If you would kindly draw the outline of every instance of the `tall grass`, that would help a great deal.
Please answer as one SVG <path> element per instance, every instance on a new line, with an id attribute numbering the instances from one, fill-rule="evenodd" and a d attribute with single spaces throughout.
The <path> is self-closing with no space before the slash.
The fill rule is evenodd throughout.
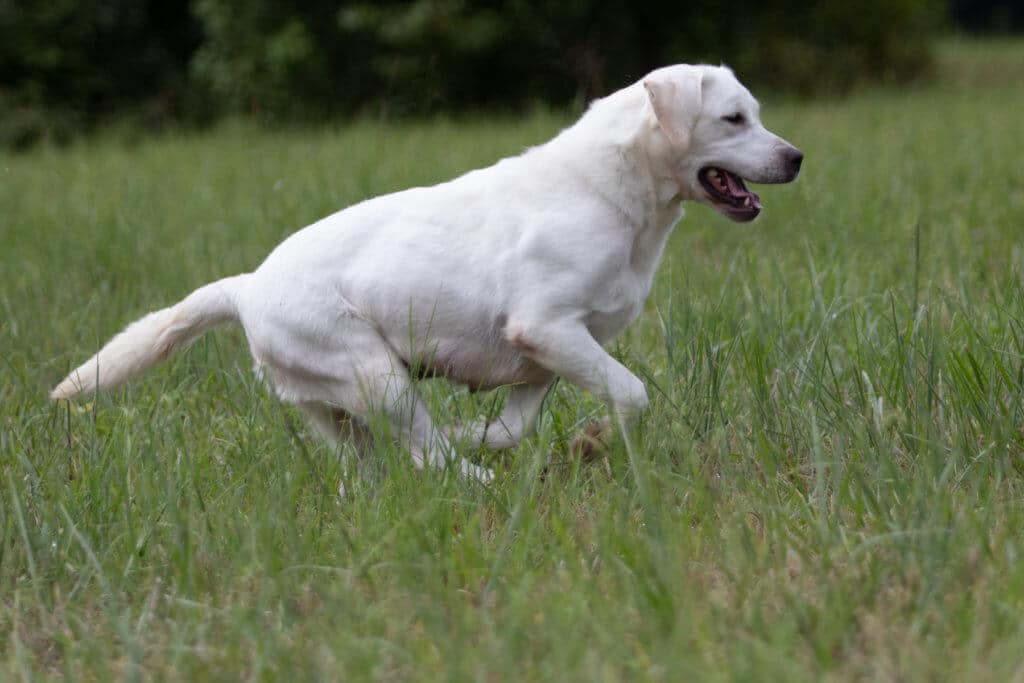
<path id="1" fill-rule="evenodd" d="M 838 103 L 766 103 L 766 123 L 806 151 L 805 174 L 792 186 L 763 188 L 767 212 L 753 226 L 739 226 L 696 206 L 677 228 L 645 311 L 614 351 L 646 380 L 653 404 L 633 433 L 596 464 L 570 459 L 566 444 L 603 406 L 562 382 L 550 398 L 537 435 L 506 456 L 490 459 L 502 475 L 489 489 L 411 467 L 402 452 L 379 448 L 389 475 L 359 484 L 342 505 L 333 493 L 344 472 L 336 456 L 254 380 L 240 331 L 217 331 L 140 382 L 86 404 L 49 404 L 45 389 L 125 323 L 215 278 L 253 268 L 284 235 L 364 196 L 443 179 L 543 140 L 569 120 L 558 116 L 393 127 L 365 123 L 332 130 L 267 133 L 244 125 L 135 143 L 113 138 L 0 159 L 0 649 L 0 677 L 87 680 L 153 677 L 174 679 L 803 680 L 1004 680 L 1024 677 L 1024 538 L 1024 179 L 1020 76 L 1024 45 L 948 45 L 939 82 L 912 92 L 871 92 Z M 462 419 L 494 409 L 492 401 L 430 382 L 423 388 L 440 419 Z"/>

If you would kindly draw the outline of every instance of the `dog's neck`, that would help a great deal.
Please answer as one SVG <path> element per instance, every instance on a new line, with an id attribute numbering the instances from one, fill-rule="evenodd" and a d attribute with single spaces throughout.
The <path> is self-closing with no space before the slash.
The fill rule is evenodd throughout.
<path id="1" fill-rule="evenodd" d="M 548 144 L 554 147 L 572 149 L 559 157 L 570 160 L 575 175 L 584 179 L 594 192 L 616 207 L 637 234 L 669 232 L 683 215 L 682 202 L 687 199 L 689 190 L 676 176 L 671 162 L 678 154 L 658 125 L 646 93 L 641 84 L 635 84 L 594 102 L 579 122 L 564 131 Z M 622 178 L 633 178 L 634 183 L 623 183 Z M 595 138 L 593 131 L 600 131 L 600 136 Z"/>
<path id="2" fill-rule="evenodd" d="M 556 152 L 551 158 L 570 165 L 570 177 L 583 179 L 593 193 L 599 196 L 619 213 L 619 222 L 633 230 L 633 243 L 629 258 L 631 269 L 644 279 L 649 288 L 671 231 L 683 215 L 683 201 L 689 199 L 687 186 L 679 182 L 672 162 L 680 156 L 660 129 L 643 86 L 638 83 L 595 102 L 580 121 L 564 131 L 545 146 Z M 622 182 L 629 177 L 633 182 Z"/>

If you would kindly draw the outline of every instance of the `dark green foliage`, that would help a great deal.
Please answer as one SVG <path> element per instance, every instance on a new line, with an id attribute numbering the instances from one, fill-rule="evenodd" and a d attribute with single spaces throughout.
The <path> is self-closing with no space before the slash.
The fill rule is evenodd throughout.
<path id="1" fill-rule="evenodd" d="M 930 0 L 866 0 L 854 3 L 808 3 L 795 0 L 777 0 L 770 3 L 750 2 L 741 22 L 732 18 L 723 25 L 712 50 L 754 83 L 807 93 L 818 91 L 844 91 L 863 82 L 905 82 L 925 73 L 931 62 L 931 48 L 935 35 L 942 25 L 944 4 Z"/>
<path id="2" fill-rule="evenodd" d="M 863 81 L 901 81 L 921 75 L 929 63 L 931 41 L 945 14 L 942 0 L 867 0 L 857 3 L 798 3 L 793 0 L 669 3 L 644 3 L 621 0 L 483 0 L 386 0 L 379 2 L 292 2 L 288 0 L 195 0 L 191 3 L 124 0 L 64 0 L 19 2 L 0 0 L 0 144 L 25 144 L 41 136 L 58 138 L 115 114 L 152 122 L 238 112 L 269 120 L 312 121 L 356 113 L 415 115 L 471 109 L 522 108 L 538 103 L 557 105 L 588 100 L 628 83 L 656 66 L 683 61 L 725 61 L 749 83 L 800 92 L 843 91 Z"/>
<path id="3" fill-rule="evenodd" d="M 193 64 L 194 74 L 237 111 L 306 118 L 370 108 L 403 114 L 498 105 L 520 106 L 538 101 L 559 104 L 604 94 L 663 64 L 685 61 L 723 61 L 735 67 L 747 81 L 804 92 L 845 90 L 861 81 L 904 80 L 919 75 L 929 64 L 931 40 L 943 17 L 943 4 L 934 0 L 871 0 L 854 4 L 774 2 L 695 2 L 666 5 L 606 0 L 467 2 L 456 0 L 348 3 L 338 7 L 308 6 L 300 10 L 273 0 L 250 3 L 240 12 L 229 0 L 199 0 L 195 8 L 208 34 Z"/>
<path id="4" fill-rule="evenodd" d="M 26 144 L 43 135 L 59 138 L 108 114 L 134 107 L 140 115 L 163 116 L 183 110 L 185 68 L 203 33 L 185 3 L 127 0 L 0 0 L 0 143 Z M 138 109 L 144 102 L 147 110 Z"/>
<path id="5" fill-rule="evenodd" d="M 1024 4 L 1017 0 L 951 0 L 951 15 L 957 26 L 972 32 L 1008 33 L 1024 31 Z"/>

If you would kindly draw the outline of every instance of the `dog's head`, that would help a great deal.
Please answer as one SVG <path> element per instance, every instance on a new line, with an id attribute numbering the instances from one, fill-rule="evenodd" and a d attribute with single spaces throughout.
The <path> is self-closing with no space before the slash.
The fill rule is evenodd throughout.
<path id="1" fill-rule="evenodd" d="M 750 221 L 757 217 L 762 207 L 759 196 L 745 187 L 745 181 L 756 183 L 789 183 L 797 177 L 804 156 L 799 150 L 764 127 L 759 119 L 759 104 L 727 67 L 677 65 L 658 69 L 642 80 L 650 104 L 649 111 L 668 143 L 668 161 L 683 198 L 696 200 L 708 204 L 735 221 Z"/>

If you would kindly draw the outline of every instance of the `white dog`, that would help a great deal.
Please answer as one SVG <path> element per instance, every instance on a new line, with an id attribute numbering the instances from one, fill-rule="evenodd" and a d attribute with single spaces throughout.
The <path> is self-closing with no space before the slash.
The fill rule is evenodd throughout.
<path id="1" fill-rule="evenodd" d="M 758 103 L 726 67 L 678 65 L 655 70 L 642 80 L 594 103 L 580 120 L 547 143 L 451 181 L 374 198 L 338 212 L 292 235 L 276 248 L 255 272 L 229 277 L 199 288 L 178 304 L 150 314 L 129 326 L 55 388 L 50 397 L 60 400 L 120 385 L 222 322 L 241 323 L 257 367 L 281 399 L 300 407 L 329 439 L 354 439 L 361 450 L 368 440 L 367 415 L 381 410 L 418 467 L 456 461 L 461 473 L 489 481 L 491 472 L 454 457 L 450 441 L 470 437 L 492 449 L 510 448 L 532 430 L 549 386 L 557 375 L 607 401 L 616 419 L 629 420 L 648 403 L 644 383 L 602 348 L 639 315 L 668 237 L 687 199 L 704 202 L 737 222 L 754 220 L 763 206 L 743 182 L 784 183 L 797 178 L 803 154 L 760 124 Z M 416 374 L 443 376 L 476 389 L 512 386 L 501 415 L 494 421 L 438 430 L 412 383 Z"/>

